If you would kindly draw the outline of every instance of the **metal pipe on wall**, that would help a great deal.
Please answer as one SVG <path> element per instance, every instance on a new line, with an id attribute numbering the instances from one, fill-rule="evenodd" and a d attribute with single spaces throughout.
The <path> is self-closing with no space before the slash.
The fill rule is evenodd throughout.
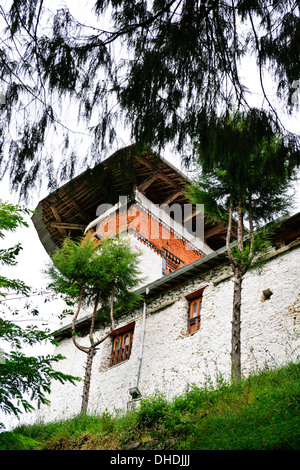
<path id="1" fill-rule="evenodd" d="M 139 352 L 137 369 L 135 381 L 135 386 L 129 389 L 129 392 L 133 399 L 135 399 L 141 396 L 141 394 L 138 388 L 139 383 L 141 366 L 143 353 L 143 349 L 145 330 L 146 318 L 147 308 L 146 303 L 144 300 L 143 307 L 142 328 L 141 335 Z M 146 294 L 148 294 L 149 290 L 150 289 L 146 289 Z"/>

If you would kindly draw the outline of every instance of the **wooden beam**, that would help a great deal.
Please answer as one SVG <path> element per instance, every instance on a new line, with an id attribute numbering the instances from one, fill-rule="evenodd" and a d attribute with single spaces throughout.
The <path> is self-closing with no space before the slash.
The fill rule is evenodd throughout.
<path id="1" fill-rule="evenodd" d="M 58 212 L 58 211 L 54 205 L 50 205 L 51 210 L 55 218 L 58 223 L 61 223 L 61 218 Z M 62 227 L 57 227 L 59 231 L 62 235 L 67 236 L 67 234 L 66 230 Z"/>
<path id="2" fill-rule="evenodd" d="M 84 222 L 88 222 L 88 217 L 86 213 L 84 212 L 76 200 L 72 198 L 71 201 L 76 208 L 80 216 Z"/>
<path id="3" fill-rule="evenodd" d="M 289 240 L 290 238 L 294 238 L 294 237 L 296 238 L 300 236 L 300 229 L 296 230 L 288 228 L 289 232 L 285 234 L 283 231 L 282 238 L 286 238 L 284 239 Z"/>
<path id="4" fill-rule="evenodd" d="M 161 171 L 157 170 L 144 181 L 138 188 L 139 191 L 143 194 L 144 194 L 146 190 L 157 178 L 160 174 L 160 172 Z"/>
<path id="5" fill-rule="evenodd" d="M 178 196 L 182 194 L 182 192 L 181 191 L 177 191 L 175 192 L 166 198 L 166 200 L 161 204 L 169 204 L 175 200 Z"/>
<path id="6" fill-rule="evenodd" d="M 218 234 L 224 231 L 225 229 L 226 228 L 219 226 L 217 226 L 205 232 L 205 239 L 210 238 L 210 237 Z"/>
<path id="7" fill-rule="evenodd" d="M 51 226 L 59 229 L 63 229 L 80 230 L 85 230 L 86 226 L 86 225 L 77 224 L 58 222 L 53 222 L 52 221 Z"/>
<path id="8" fill-rule="evenodd" d="M 180 190 L 180 187 L 169 177 L 160 172 L 159 177 L 170 185 L 176 188 L 178 189 L 176 190 Z M 141 163 L 152 171 L 155 171 L 156 169 L 153 165 L 153 164 L 143 157 L 138 157 L 138 162 L 142 162 Z"/>

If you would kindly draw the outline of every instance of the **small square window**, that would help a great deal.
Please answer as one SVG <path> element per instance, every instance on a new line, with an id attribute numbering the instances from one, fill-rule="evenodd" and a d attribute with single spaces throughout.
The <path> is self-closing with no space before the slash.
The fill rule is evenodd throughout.
<path id="1" fill-rule="evenodd" d="M 131 353 L 133 338 L 133 328 L 127 329 L 124 332 L 124 327 L 112 333 L 113 335 L 113 340 L 111 356 L 110 362 L 110 366 L 112 366 L 129 359 Z"/>

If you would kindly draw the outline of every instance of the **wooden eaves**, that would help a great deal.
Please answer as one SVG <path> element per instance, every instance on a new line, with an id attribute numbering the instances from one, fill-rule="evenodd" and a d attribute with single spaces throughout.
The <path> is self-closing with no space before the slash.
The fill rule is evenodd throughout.
<path id="1" fill-rule="evenodd" d="M 83 234 L 85 228 L 96 216 L 97 207 L 104 203 L 115 204 L 118 200 L 119 196 L 126 195 L 130 198 L 136 188 L 140 190 L 151 202 L 158 205 L 175 203 L 182 205 L 190 203 L 185 194 L 186 185 L 190 183 L 185 176 L 171 164 L 156 154 L 148 150 L 141 152 L 137 150 L 135 146 L 131 145 L 115 153 L 92 169 L 88 169 L 59 188 L 40 201 L 32 218 L 39 237 L 47 253 L 51 256 L 56 249 L 61 246 L 63 239 L 68 235 L 75 239 Z M 212 222 L 205 216 L 204 223 L 204 233 L 205 241 L 214 251 L 225 245 L 226 228 L 222 226 Z M 195 212 L 192 217 L 198 217 Z"/>

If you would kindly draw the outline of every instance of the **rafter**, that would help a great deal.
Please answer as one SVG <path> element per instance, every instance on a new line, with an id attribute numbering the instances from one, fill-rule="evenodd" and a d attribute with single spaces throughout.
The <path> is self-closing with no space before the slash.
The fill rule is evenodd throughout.
<path id="1" fill-rule="evenodd" d="M 178 192 L 180 189 L 180 187 L 169 177 L 164 174 L 165 173 L 160 172 L 159 175 L 159 177 L 173 187 L 177 188 Z M 153 164 L 143 157 L 139 157 L 138 160 L 141 163 L 155 173 L 156 169 Z"/>
<path id="2" fill-rule="evenodd" d="M 72 197 L 71 201 L 76 208 L 78 212 L 78 213 L 84 222 L 88 222 L 89 220 L 88 216 L 87 215 L 80 206 L 77 201 L 73 198 Z"/>
<path id="3" fill-rule="evenodd" d="M 86 227 L 86 225 L 77 224 L 60 222 L 53 222 L 52 221 L 51 226 L 60 229 L 67 229 L 76 230 L 80 230 L 84 231 Z"/>
<path id="4" fill-rule="evenodd" d="M 160 172 L 161 171 L 157 170 L 144 181 L 138 188 L 139 191 L 143 194 L 144 194 L 146 190 L 157 178 L 160 174 Z"/>
<path id="5" fill-rule="evenodd" d="M 218 226 L 216 226 L 205 232 L 205 240 L 211 237 L 220 233 L 224 232 L 224 227 Z"/>
<path id="6" fill-rule="evenodd" d="M 177 197 L 181 195 L 183 193 L 180 191 L 176 191 L 173 193 L 164 200 L 162 204 L 169 204 L 174 201 Z"/>
<path id="7" fill-rule="evenodd" d="M 50 205 L 51 210 L 55 218 L 58 223 L 61 223 L 61 218 L 58 211 L 54 205 Z M 67 234 L 66 230 L 62 227 L 57 227 L 59 231 L 62 235 L 66 236 Z"/>

